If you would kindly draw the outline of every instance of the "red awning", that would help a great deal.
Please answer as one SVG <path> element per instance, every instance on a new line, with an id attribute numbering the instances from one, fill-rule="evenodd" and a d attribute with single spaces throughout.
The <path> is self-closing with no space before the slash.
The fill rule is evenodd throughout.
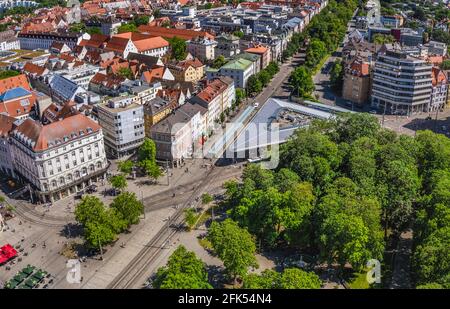
<path id="1" fill-rule="evenodd" d="M 0 248 L 0 264 L 4 263 L 16 256 L 17 256 L 17 252 L 10 244 L 6 244 L 6 245 Z"/>

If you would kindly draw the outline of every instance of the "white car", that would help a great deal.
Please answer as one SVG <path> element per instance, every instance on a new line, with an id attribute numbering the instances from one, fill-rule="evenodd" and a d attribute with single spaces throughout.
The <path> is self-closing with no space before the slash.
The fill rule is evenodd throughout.
<path id="1" fill-rule="evenodd" d="M 256 108 L 260 107 L 259 106 L 259 104 L 260 103 L 256 102 L 252 105 Z"/>

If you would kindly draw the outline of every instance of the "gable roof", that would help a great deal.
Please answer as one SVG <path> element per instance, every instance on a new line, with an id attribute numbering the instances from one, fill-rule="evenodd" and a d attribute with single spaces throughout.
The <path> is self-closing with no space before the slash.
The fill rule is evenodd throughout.
<path id="1" fill-rule="evenodd" d="M 105 50 L 109 50 L 118 52 L 123 53 L 125 50 L 130 40 L 131 39 L 119 37 L 113 37 L 108 41 L 106 45 Z"/>
<path id="2" fill-rule="evenodd" d="M 23 70 L 23 71 L 29 74 L 31 74 L 39 76 L 43 75 L 45 73 L 46 69 L 45 67 L 37 65 L 31 62 L 28 62 L 24 65 Z"/>
<path id="3" fill-rule="evenodd" d="M 0 93 L 2 93 L 9 89 L 18 88 L 16 87 L 21 87 L 27 90 L 31 90 L 31 88 L 28 82 L 28 80 L 25 74 L 20 74 L 20 75 L 7 78 L 3 79 L 0 80 Z"/>
<path id="4" fill-rule="evenodd" d="M 146 25 L 142 25 L 138 27 L 138 31 L 142 33 L 147 33 L 153 36 L 160 36 L 164 38 L 170 38 L 177 37 L 186 40 L 190 40 L 198 36 L 207 37 L 211 39 L 215 39 L 213 35 L 207 32 L 203 31 L 199 31 L 183 29 L 179 29 L 160 27 Z"/>

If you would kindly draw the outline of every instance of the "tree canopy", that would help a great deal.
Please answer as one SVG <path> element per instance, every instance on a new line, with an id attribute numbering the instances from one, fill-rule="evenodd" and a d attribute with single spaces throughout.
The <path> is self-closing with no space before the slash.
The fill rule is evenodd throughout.
<path id="1" fill-rule="evenodd" d="M 179 246 L 172 254 L 169 259 L 167 265 L 157 270 L 156 276 L 153 282 L 153 287 L 160 289 L 208 289 L 212 288 L 208 281 L 208 276 L 205 265 L 201 260 L 197 258 L 194 252 L 187 251 L 184 246 Z"/>

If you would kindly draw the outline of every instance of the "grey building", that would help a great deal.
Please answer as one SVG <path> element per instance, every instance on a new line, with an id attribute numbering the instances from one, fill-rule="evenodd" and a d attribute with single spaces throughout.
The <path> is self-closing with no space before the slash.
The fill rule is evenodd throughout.
<path id="1" fill-rule="evenodd" d="M 429 103 L 432 89 L 432 65 L 422 59 L 410 56 L 401 51 L 395 50 L 388 50 L 385 54 L 379 55 L 375 64 L 372 87 L 372 106 L 379 108 L 387 113 L 404 114 L 408 115 L 412 113 L 426 111 Z"/>
<path id="2" fill-rule="evenodd" d="M 108 154 L 113 157 L 118 158 L 132 153 L 143 143 L 145 135 L 144 130 L 144 115 L 143 106 L 138 103 L 139 97 L 135 96 L 127 96 L 113 98 L 104 103 L 100 104 L 96 107 L 98 116 L 99 123 L 103 129 L 104 135 L 105 147 Z"/>

